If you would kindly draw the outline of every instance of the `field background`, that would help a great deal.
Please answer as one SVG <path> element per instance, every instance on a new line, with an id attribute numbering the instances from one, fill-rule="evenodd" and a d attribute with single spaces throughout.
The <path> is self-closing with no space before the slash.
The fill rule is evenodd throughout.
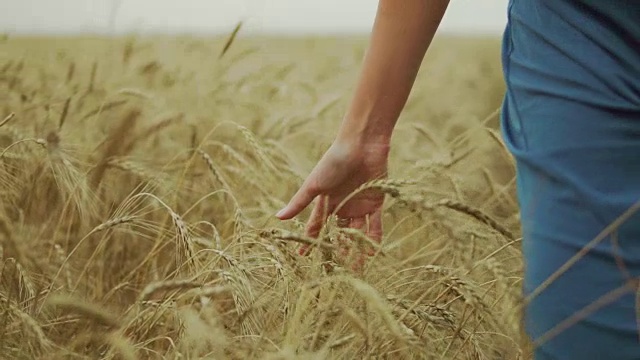
<path id="1" fill-rule="evenodd" d="M 330 223 L 311 257 L 297 257 L 305 218 L 282 223 L 273 216 L 291 196 L 331 142 L 351 95 L 366 45 L 363 38 L 237 38 L 221 57 L 226 38 L 167 37 L 85 38 L 2 38 L 0 47 L 0 358 L 59 359 L 355 359 L 510 359 L 529 358 L 519 329 L 521 264 L 513 162 L 499 138 L 498 114 L 503 92 L 499 39 L 438 37 L 430 49 L 394 136 L 389 180 L 377 186 L 389 194 L 384 217 L 385 237 L 362 272 L 352 272 L 349 258 L 336 248 L 339 237 L 349 235 L 358 246 L 372 246 L 359 234 L 347 234 Z"/>

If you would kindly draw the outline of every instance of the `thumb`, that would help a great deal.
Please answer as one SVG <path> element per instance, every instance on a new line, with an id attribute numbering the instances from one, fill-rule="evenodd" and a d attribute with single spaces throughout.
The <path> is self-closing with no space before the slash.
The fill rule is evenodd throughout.
<path id="1" fill-rule="evenodd" d="M 275 215 L 281 220 L 286 220 L 290 219 L 294 217 L 304 210 L 314 199 L 318 194 L 315 190 L 314 192 L 311 187 L 305 184 L 298 191 L 292 198 L 288 204 Z"/>

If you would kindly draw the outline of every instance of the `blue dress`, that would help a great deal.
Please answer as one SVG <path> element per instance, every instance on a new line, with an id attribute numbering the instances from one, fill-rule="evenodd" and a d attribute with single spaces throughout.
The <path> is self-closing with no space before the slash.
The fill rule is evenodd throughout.
<path id="1" fill-rule="evenodd" d="M 535 346 L 535 359 L 640 359 L 640 315 L 637 285 L 640 274 L 640 168 L 640 0 L 510 0 L 508 14 L 508 24 L 504 34 L 502 59 L 507 90 L 504 100 L 501 123 L 504 139 L 517 162 L 517 186 L 523 234 L 522 248 L 525 262 L 525 329 Z"/>

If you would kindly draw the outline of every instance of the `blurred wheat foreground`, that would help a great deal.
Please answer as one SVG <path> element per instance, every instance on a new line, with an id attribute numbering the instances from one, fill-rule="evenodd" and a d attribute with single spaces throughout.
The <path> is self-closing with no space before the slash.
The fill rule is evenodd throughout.
<path id="1" fill-rule="evenodd" d="M 514 198 L 513 165 L 497 134 L 497 113 L 503 92 L 497 39 L 439 37 L 427 57 L 412 95 L 399 123 L 393 143 L 390 180 L 373 184 L 388 193 L 384 215 L 385 237 L 361 273 L 355 273 L 338 248 L 338 238 L 348 235 L 356 246 L 371 246 L 365 236 L 328 224 L 319 240 L 303 236 L 304 218 L 282 223 L 275 216 L 331 142 L 351 93 L 366 43 L 356 38 L 319 38 L 299 39 L 239 38 L 220 56 L 226 40 L 184 37 L 114 39 L 76 38 L 4 38 L 0 44 L 0 353 L 2 359 L 344 359 L 515 359 L 523 357 L 518 308 L 521 274 L 517 208 Z M 295 255 L 299 243 L 311 243 L 315 249 L 308 258 Z"/>

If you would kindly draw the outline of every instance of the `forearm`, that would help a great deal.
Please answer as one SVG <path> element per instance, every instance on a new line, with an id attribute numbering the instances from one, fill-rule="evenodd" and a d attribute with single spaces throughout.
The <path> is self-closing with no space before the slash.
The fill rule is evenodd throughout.
<path id="1" fill-rule="evenodd" d="M 343 140 L 360 142 L 364 141 L 385 144 L 389 144 L 393 129 L 401 112 L 405 105 L 425 54 L 433 38 L 450 0 L 380 0 L 369 46 L 352 101 L 338 133 L 338 139 Z"/>

